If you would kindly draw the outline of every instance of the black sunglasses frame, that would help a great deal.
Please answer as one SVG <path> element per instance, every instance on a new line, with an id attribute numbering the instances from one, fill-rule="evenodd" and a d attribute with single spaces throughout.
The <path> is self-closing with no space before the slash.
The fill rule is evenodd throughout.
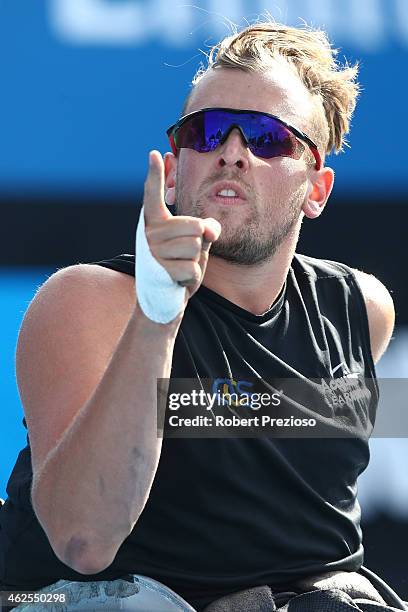
<path id="1" fill-rule="evenodd" d="M 174 154 L 177 155 L 178 150 L 175 143 L 175 135 L 179 128 L 189 119 L 206 111 L 217 111 L 226 112 L 234 114 L 254 114 L 268 117 L 273 119 L 285 127 L 297 138 L 308 145 L 316 161 L 315 170 L 320 170 L 322 166 L 322 160 L 316 144 L 302 131 L 276 116 L 272 114 L 246 109 L 238 109 L 215 107 L 210 108 L 204 108 L 193 112 L 183 116 L 174 124 L 167 129 L 166 133 L 169 139 Z M 239 125 L 237 125 L 244 137 L 246 138 Z M 232 130 L 235 126 L 231 126 Z"/>

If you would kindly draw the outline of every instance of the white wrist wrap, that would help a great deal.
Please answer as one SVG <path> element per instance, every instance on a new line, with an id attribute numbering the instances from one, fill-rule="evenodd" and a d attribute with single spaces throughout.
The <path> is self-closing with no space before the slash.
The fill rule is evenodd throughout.
<path id="1" fill-rule="evenodd" d="M 183 307 L 186 289 L 173 280 L 165 269 L 151 253 L 146 237 L 145 231 L 144 208 L 142 206 L 136 233 L 135 271 L 137 300 L 144 314 L 153 321 L 159 323 L 169 323 L 180 313 Z"/>

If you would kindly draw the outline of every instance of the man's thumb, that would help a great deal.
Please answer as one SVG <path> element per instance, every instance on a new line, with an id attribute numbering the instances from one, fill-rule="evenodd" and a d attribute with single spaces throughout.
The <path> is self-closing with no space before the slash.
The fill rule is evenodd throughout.
<path id="1" fill-rule="evenodd" d="M 199 263 L 203 276 L 204 276 L 208 262 L 209 253 L 212 243 L 217 240 L 221 232 L 221 227 L 220 223 L 216 220 L 212 218 L 208 218 L 204 220 L 205 225 L 205 229 L 202 238 L 202 249 L 200 258 Z"/>
<path id="2" fill-rule="evenodd" d="M 221 231 L 221 224 L 215 219 L 210 217 L 203 220 L 204 224 L 203 242 L 203 246 L 207 244 L 207 243 L 211 243 L 215 241 L 219 238 Z"/>

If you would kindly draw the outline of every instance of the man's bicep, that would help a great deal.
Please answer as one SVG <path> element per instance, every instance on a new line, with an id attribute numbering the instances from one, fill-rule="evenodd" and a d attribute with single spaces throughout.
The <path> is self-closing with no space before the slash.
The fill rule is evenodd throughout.
<path id="1" fill-rule="evenodd" d="M 99 383 L 130 315 L 131 304 L 125 306 L 121 297 L 109 297 L 117 284 L 117 273 L 95 266 L 73 266 L 56 272 L 40 289 L 28 309 L 19 332 L 16 354 L 16 374 L 19 391 L 28 427 L 34 474 L 39 470 L 68 427 L 91 396 Z M 118 309 L 113 307 L 116 298 Z"/>
<path id="2" fill-rule="evenodd" d="M 393 333 L 395 321 L 395 312 L 393 300 L 390 293 L 384 285 L 375 277 L 359 270 L 354 270 L 355 276 L 363 294 L 366 307 L 369 325 L 371 350 L 374 362 L 377 363 L 387 348 L 391 339 Z"/>

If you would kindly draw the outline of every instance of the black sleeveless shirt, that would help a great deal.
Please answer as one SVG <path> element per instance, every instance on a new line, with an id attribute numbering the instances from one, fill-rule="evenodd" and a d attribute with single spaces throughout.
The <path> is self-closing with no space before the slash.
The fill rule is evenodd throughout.
<path id="1" fill-rule="evenodd" d="M 345 378 L 350 372 L 362 375 L 368 391 L 353 417 L 367 434 L 362 436 L 311 438 L 183 438 L 164 437 L 160 461 L 148 501 L 134 529 L 122 544 L 111 566 L 95 575 L 79 574 L 56 558 L 33 511 L 30 499 L 32 473 L 29 444 L 20 452 L 7 486 L 8 499 L 0 511 L 0 588 L 12 590 L 35 590 L 63 579 L 83 581 L 116 579 L 134 573 L 153 577 L 172 588 L 199 610 L 209 602 L 226 594 L 251 586 L 267 584 L 277 591 L 307 575 L 337 570 L 358 571 L 364 561 L 356 480 L 369 462 L 368 438 L 374 423 L 378 397 L 378 389 L 370 346 L 367 314 L 363 297 L 352 270 L 343 264 L 295 254 L 283 290 L 269 310 L 261 315 L 254 315 L 204 286 L 190 299 L 176 339 L 171 377 L 199 379 L 232 378 L 242 380 L 249 377 L 313 380 Z M 134 255 L 124 255 L 94 263 L 134 276 Z M 313 406 L 301 406 L 308 415 L 313 414 Z"/>

